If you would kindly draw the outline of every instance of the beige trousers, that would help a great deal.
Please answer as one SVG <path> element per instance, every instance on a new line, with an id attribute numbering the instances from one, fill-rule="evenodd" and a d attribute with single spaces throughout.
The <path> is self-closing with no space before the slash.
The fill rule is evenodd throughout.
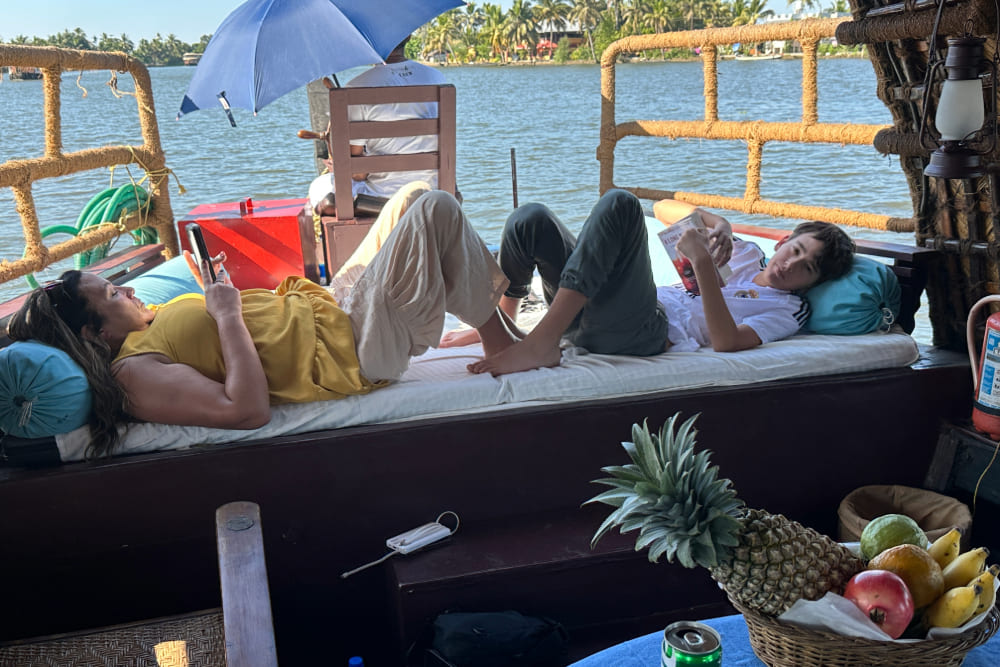
<path id="1" fill-rule="evenodd" d="M 508 282 L 492 255 L 468 221 L 456 199 L 444 191 L 430 191 L 426 183 L 413 183 L 400 190 L 389 202 L 360 246 L 331 282 L 330 288 L 351 320 L 362 374 L 371 381 L 398 379 L 409 366 L 409 358 L 439 344 L 447 311 L 471 327 L 480 327 L 492 316 Z"/>

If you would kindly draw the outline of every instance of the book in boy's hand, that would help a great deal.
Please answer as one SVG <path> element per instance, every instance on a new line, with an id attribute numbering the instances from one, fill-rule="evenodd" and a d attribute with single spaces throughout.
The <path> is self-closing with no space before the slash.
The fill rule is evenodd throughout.
<path id="1" fill-rule="evenodd" d="M 657 234 L 669 256 L 685 288 L 690 294 L 699 295 L 700 291 L 691 262 L 677 248 L 677 244 L 681 237 L 687 230 L 692 228 L 702 230 L 707 229 L 701 218 L 700 213 L 696 210 L 678 221 L 665 228 Z M 720 285 L 725 285 L 725 280 L 732 272 L 727 265 L 720 267 L 716 267 Z"/>

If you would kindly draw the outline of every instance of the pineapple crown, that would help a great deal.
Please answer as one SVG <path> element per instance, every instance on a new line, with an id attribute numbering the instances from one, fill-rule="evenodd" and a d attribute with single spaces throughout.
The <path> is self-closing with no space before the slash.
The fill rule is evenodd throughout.
<path id="1" fill-rule="evenodd" d="M 633 462 L 627 465 L 603 467 L 602 471 L 612 476 L 593 482 L 612 487 L 584 503 L 600 502 L 616 508 L 602 523 L 592 541 L 592 546 L 613 527 L 618 526 L 623 533 L 639 529 L 635 550 L 649 548 L 649 560 L 656 563 L 663 554 L 672 563 L 674 555 L 684 567 L 714 567 L 728 558 L 730 547 L 736 546 L 741 524 L 737 517 L 744 504 L 736 496 L 729 479 L 718 479 L 718 466 L 709 466 L 710 450 L 694 453 L 697 431 L 694 427 L 696 414 L 674 430 L 681 413 L 676 413 L 663 426 L 658 434 L 651 434 L 645 421 L 632 427 L 633 442 L 621 443 Z"/>

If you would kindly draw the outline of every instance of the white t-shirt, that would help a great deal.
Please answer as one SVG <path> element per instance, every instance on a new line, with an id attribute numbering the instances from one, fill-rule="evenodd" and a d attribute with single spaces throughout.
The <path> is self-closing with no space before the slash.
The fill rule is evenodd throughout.
<path id="1" fill-rule="evenodd" d="M 752 279 L 764 269 L 765 255 L 756 244 L 733 237 L 733 254 L 729 264 L 733 272 L 722 291 L 727 306 L 736 324 L 745 324 L 753 329 L 763 343 L 780 340 L 796 333 L 807 320 L 809 313 L 808 303 L 793 293 L 755 284 Z M 669 329 L 668 334 L 674 351 L 691 351 L 711 344 L 701 297 L 690 294 L 680 284 L 657 288 L 658 299 L 666 311 Z"/>
<path id="2" fill-rule="evenodd" d="M 347 83 L 347 87 L 370 87 L 424 85 L 435 85 L 445 83 L 445 76 L 434 68 L 407 60 L 396 63 L 375 65 Z M 437 170 L 422 170 L 402 172 L 372 172 L 365 181 L 352 181 L 353 197 L 361 193 L 389 198 L 401 187 L 412 181 L 421 180 L 428 182 L 433 188 L 437 188 Z M 350 109 L 351 121 L 378 121 L 434 118 L 438 116 L 437 102 L 373 105 L 353 105 Z M 401 154 L 437 151 L 438 142 L 436 134 L 409 137 L 395 137 L 351 140 L 353 145 L 363 145 L 367 155 Z M 315 207 L 327 194 L 334 191 L 333 174 L 329 173 L 317 177 L 310 186 L 309 197 L 311 205 Z"/>

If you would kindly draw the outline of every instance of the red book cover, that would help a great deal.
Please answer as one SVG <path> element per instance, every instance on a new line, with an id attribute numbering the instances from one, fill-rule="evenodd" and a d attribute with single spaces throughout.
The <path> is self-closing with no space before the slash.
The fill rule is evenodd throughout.
<path id="1" fill-rule="evenodd" d="M 693 228 L 708 231 L 698 211 L 693 211 L 692 213 L 667 227 L 658 233 L 659 238 L 670 258 L 686 290 L 692 294 L 699 295 L 700 291 L 691 262 L 676 247 L 682 235 L 689 229 Z M 725 278 L 732 274 L 727 265 L 721 268 L 717 267 L 720 285 L 725 285 Z"/>

